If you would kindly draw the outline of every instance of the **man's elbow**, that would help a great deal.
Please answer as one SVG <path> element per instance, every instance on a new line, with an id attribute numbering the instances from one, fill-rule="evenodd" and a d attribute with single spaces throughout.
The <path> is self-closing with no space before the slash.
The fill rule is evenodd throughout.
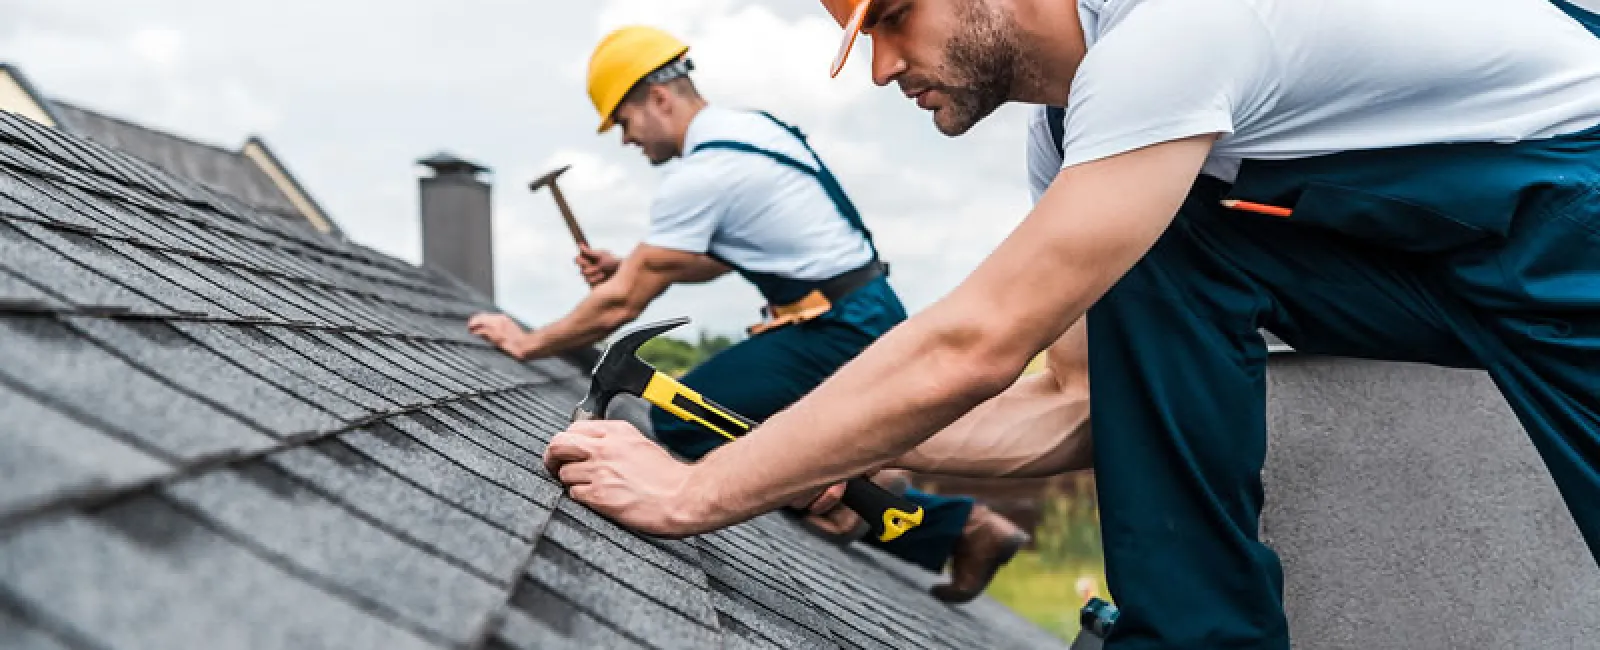
<path id="1" fill-rule="evenodd" d="M 1004 333 L 983 323 L 975 323 L 964 319 L 939 328 L 935 332 L 934 356 L 940 360 L 938 364 L 948 399 L 976 404 L 999 394 L 1015 383 L 1031 358 L 1031 354 L 1020 352 Z"/>

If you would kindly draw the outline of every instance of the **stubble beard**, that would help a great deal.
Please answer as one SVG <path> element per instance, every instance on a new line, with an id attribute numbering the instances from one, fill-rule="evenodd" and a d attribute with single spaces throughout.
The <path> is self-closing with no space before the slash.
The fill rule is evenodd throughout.
<path id="1" fill-rule="evenodd" d="M 946 49 L 946 76 L 951 82 L 942 88 L 949 98 L 948 103 L 934 114 L 934 123 L 940 132 L 950 137 L 963 135 L 1009 100 L 1021 79 L 1028 78 L 1032 73 L 1026 68 L 1020 41 L 1020 31 L 1010 17 L 980 1 L 969 2 L 963 21 L 967 28 L 952 38 Z"/>

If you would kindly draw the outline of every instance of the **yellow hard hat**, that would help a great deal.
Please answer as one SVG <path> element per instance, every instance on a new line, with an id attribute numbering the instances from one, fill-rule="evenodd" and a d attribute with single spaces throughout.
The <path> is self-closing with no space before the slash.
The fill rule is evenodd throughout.
<path id="1" fill-rule="evenodd" d="M 689 48 L 685 43 L 659 29 L 646 26 L 629 26 L 615 30 L 602 39 L 591 56 L 588 72 L 588 92 L 592 102 L 601 119 L 598 131 L 602 133 L 613 127 L 613 113 L 628 91 L 648 74 L 685 54 Z"/>

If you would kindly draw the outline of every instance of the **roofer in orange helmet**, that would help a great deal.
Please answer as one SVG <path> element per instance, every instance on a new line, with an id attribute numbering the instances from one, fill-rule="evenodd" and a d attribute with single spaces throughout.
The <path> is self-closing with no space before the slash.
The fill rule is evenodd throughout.
<path id="1" fill-rule="evenodd" d="M 824 0 L 826 9 L 847 30 L 841 56 L 859 31 L 872 37 L 872 80 L 898 89 L 932 114 L 938 131 L 957 137 L 1010 100 L 1065 108 L 1059 171 L 1023 223 L 959 287 L 879 340 L 806 397 L 747 435 L 688 467 L 652 452 L 625 423 L 584 423 L 556 436 L 546 456 L 592 507 L 632 526 L 662 534 L 687 534 L 727 525 L 866 469 L 896 464 L 917 468 L 929 444 L 975 451 L 970 457 L 942 456 L 943 472 L 987 474 L 1011 466 L 985 454 L 990 441 L 1038 438 L 1036 453 L 1013 474 L 1045 474 L 1094 466 L 1109 587 L 1120 611 L 1104 647 L 1115 650 L 1218 648 L 1286 650 L 1290 645 L 1279 559 L 1258 537 L 1266 441 L 1263 327 L 1302 352 L 1480 368 L 1491 375 L 1534 443 L 1596 560 L 1600 560 L 1600 37 L 1600 16 L 1562 0 Z M 988 410 L 996 402 L 1045 409 L 1064 398 L 1014 380 L 1032 355 L 1051 344 L 1084 347 L 1093 379 L 1089 410 L 1099 425 L 1089 454 L 1074 430 L 1048 431 Z M 1086 344 L 1062 336 L 1086 327 Z"/>
<path id="2" fill-rule="evenodd" d="M 522 360 L 545 357 L 597 342 L 637 316 L 672 284 L 705 282 L 736 271 L 766 298 L 769 319 L 753 328 L 751 337 L 708 359 L 681 380 L 706 398 L 760 421 L 801 397 L 906 315 L 864 221 L 844 189 L 799 130 L 766 113 L 733 110 L 707 103 L 690 78 L 689 46 L 661 29 L 631 25 L 607 34 L 591 55 L 588 89 L 602 133 L 621 126 L 623 144 L 636 145 L 653 164 L 680 161 L 666 172 L 651 208 L 649 235 L 626 259 L 585 247 L 576 261 L 593 290 L 568 316 L 527 333 L 502 314 L 479 314 L 470 319 L 469 328 Z M 995 573 L 1026 541 L 1027 535 L 1008 519 L 968 497 L 934 495 L 909 487 L 904 496 L 924 509 L 923 523 L 889 542 L 869 537 L 864 542 L 935 573 L 950 566 L 950 582 L 933 588 L 935 597 L 961 603 L 979 595 Z M 652 406 L 652 424 L 657 439 L 680 456 L 695 460 L 722 443 L 723 439 Z M 838 503 L 838 488 L 812 504 L 812 523 L 827 532 L 841 532 L 843 523 L 865 524 Z"/>

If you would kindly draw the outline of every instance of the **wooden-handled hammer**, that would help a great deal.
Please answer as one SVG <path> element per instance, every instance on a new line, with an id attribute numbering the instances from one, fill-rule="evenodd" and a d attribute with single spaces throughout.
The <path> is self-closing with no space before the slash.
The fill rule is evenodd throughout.
<path id="1" fill-rule="evenodd" d="M 578 224 L 557 183 L 557 178 L 569 169 L 571 165 L 565 165 L 531 182 L 529 186 L 530 191 L 535 192 L 544 187 L 548 186 L 573 239 L 581 248 L 588 248 L 588 242 L 582 230 Z"/>

